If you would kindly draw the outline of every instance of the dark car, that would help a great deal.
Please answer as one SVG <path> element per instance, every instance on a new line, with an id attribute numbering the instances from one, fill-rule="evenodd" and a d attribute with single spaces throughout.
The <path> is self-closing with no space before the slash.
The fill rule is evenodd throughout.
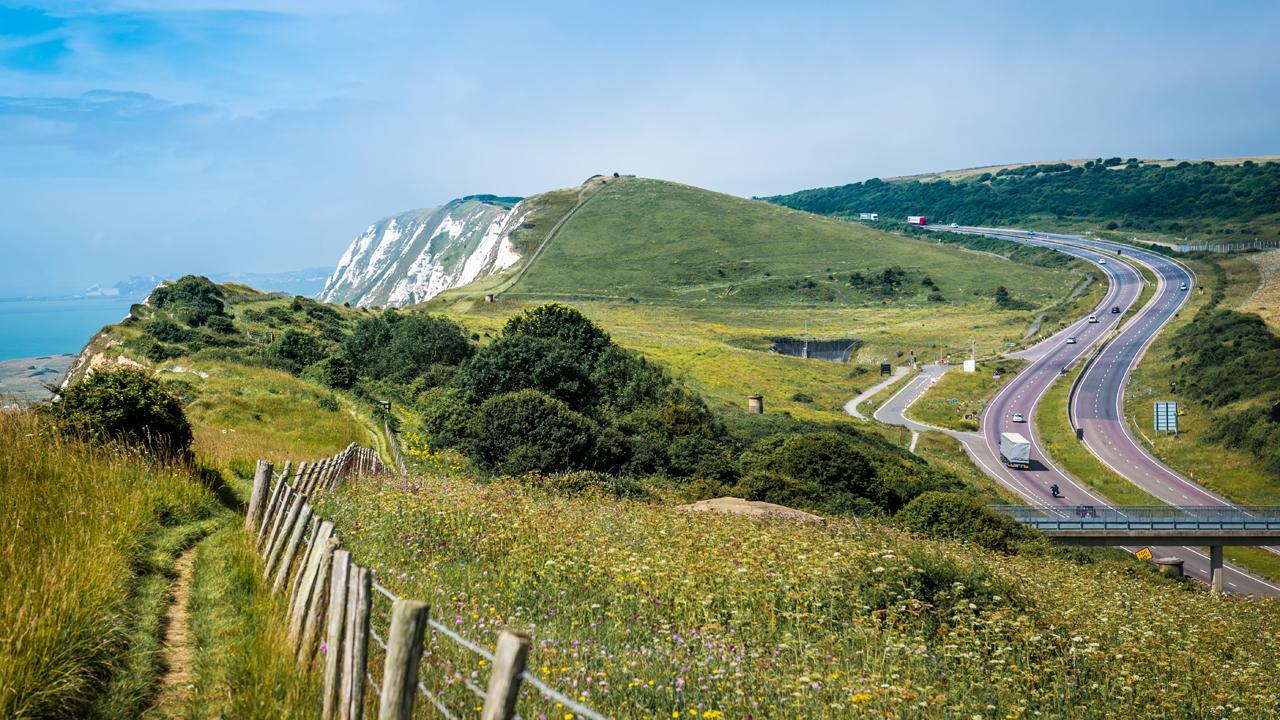
<path id="1" fill-rule="evenodd" d="M 1112 310 L 1110 311 L 1114 314 L 1118 314 L 1122 311 L 1121 310 L 1118 306 L 1113 306 Z"/>

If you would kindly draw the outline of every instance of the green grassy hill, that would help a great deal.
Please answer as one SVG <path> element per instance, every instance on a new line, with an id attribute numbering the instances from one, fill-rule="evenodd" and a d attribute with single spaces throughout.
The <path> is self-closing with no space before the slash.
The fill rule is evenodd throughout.
<path id="1" fill-rule="evenodd" d="M 1010 282 L 990 272 L 992 257 L 919 239 L 898 236 L 849 223 L 669 182 L 637 178 L 611 179 L 560 231 L 505 297 L 591 299 L 669 304 L 717 303 L 775 306 L 800 305 L 822 306 L 915 305 L 951 303 L 988 305 L 997 285 Z M 1041 305 L 1063 295 L 1076 279 L 1070 274 L 1041 268 L 1017 267 L 1018 286 L 1031 304 Z M 885 270 L 902 270 L 886 280 Z"/>
<path id="2" fill-rule="evenodd" d="M 1060 227 L 1083 226 L 1190 238 L 1197 243 L 1280 238 L 1280 163 L 1271 158 L 1212 161 L 1156 161 L 1114 158 L 1085 161 L 1015 165 L 885 180 L 877 178 L 836 187 L 818 188 L 767 198 L 772 203 L 824 215 L 857 217 L 859 212 L 877 212 L 885 219 L 900 220 L 910 214 L 923 214 L 937 222 L 957 222 L 965 225 L 1031 223 Z"/>

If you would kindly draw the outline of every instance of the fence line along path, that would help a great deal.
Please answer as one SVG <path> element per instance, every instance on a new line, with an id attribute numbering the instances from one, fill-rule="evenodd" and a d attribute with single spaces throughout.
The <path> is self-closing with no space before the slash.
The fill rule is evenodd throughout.
<path id="1" fill-rule="evenodd" d="M 263 577 L 271 582 L 274 591 L 286 597 L 288 637 L 301 670 L 320 672 L 323 695 L 317 700 L 324 720 L 362 720 L 368 713 L 382 720 L 411 720 L 419 698 L 425 698 L 439 715 L 453 720 L 458 715 L 442 695 L 445 688 L 465 694 L 479 704 L 481 720 L 512 720 L 522 699 L 558 704 L 557 713 L 568 711 L 586 720 L 606 720 L 604 715 L 555 690 L 525 669 L 531 637 L 510 629 L 500 630 L 492 653 L 431 617 L 427 603 L 399 597 L 374 581 L 371 569 L 358 565 L 342 544 L 333 523 L 319 516 L 309 501 L 316 492 L 334 489 L 350 478 L 395 475 L 373 450 L 352 444 L 335 456 L 315 462 L 286 463 L 278 475 L 269 461 L 258 460 L 244 524 L 263 560 Z M 489 670 L 488 688 L 481 688 L 460 666 L 468 668 L 483 664 Z"/>

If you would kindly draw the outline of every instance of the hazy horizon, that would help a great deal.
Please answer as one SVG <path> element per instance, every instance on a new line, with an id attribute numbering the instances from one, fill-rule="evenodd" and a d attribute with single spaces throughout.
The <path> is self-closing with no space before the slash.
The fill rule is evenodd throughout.
<path id="1" fill-rule="evenodd" d="M 0 4 L 0 281 L 0 296 L 67 293 L 134 275 L 280 271 L 335 264 L 348 242 L 377 218 L 471 194 L 528 195 L 613 171 L 668 179 L 743 196 L 774 194 L 859 180 L 1005 163 L 1113 156 L 1204 158 L 1280 153 L 1280 126 L 1274 122 L 1280 63 L 1270 41 L 1280 8 L 1263 2 L 1211 7 L 1189 2 L 1087 3 L 1048 8 L 1005 1 L 975 8 L 939 3 L 866 4 L 650 4 L 635 9 L 566 2 L 545 8 L 499 3 L 473 8 L 428 8 L 386 0 L 352 11 L 337 3 L 284 0 L 111 0 L 88 10 L 63 2 Z"/>

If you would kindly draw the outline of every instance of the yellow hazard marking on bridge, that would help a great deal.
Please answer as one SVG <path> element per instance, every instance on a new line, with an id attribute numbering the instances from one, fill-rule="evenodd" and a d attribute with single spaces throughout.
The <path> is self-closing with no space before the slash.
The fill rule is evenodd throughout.
<path id="1" fill-rule="evenodd" d="M 1144 547 L 1139 550 L 1135 552 L 1135 557 L 1140 560 L 1147 561 L 1151 560 L 1152 556 L 1152 552 L 1148 547 Z"/>

